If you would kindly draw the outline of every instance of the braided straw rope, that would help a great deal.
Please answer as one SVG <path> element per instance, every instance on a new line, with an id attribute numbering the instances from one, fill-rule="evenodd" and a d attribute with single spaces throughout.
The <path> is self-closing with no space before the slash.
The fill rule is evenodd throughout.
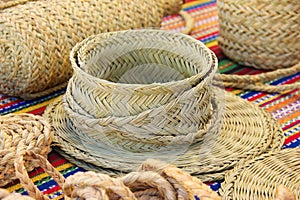
<path id="1" fill-rule="evenodd" d="M 261 1 L 255 0 L 248 1 L 244 0 L 217 0 L 218 9 L 220 34 L 218 40 L 221 48 L 225 55 L 237 62 L 248 66 L 252 66 L 261 69 L 279 69 L 272 72 L 268 72 L 267 75 L 243 76 L 238 77 L 235 75 L 222 75 L 223 83 L 216 83 L 217 85 L 222 84 L 226 87 L 232 87 L 250 90 L 269 92 L 282 92 L 289 90 L 300 88 L 300 82 L 296 83 L 276 86 L 271 86 L 266 84 L 262 84 L 265 80 L 266 76 L 271 80 L 296 73 L 300 71 L 300 36 L 299 32 L 300 26 L 300 14 L 299 16 L 300 5 L 297 0 L 284 1 L 278 0 L 265 0 Z"/>
<path id="2" fill-rule="evenodd" d="M 0 157 L 1 161 L 0 170 L 0 186 L 3 186 L 16 179 L 15 171 L 14 166 L 16 156 L 21 152 L 25 150 L 30 150 L 41 155 L 46 157 L 51 150 L 50 145 L 52 141 L 53 134 L 50 128 L 50 126 L 42 117 L 29 114 L 21 114 L 17 115 L 13 114 L 2 116 L 0 118 Z M 26 168 L 29 170 L 32 170 L 39 165 L 35 160 L 30 160 L 25 163 Z"/>
<path id="3" fill-rule="evenodd" d="M 1 60 L 0 65 L 0 91 L 7 94 L 15 96 L 20 96 L 26 99 L 35 98 L 65 87 L 67 80 L 71 77 L 72 69 L 69 60 L 69 54 L 72 47 L 78 42 L 91 35 L 100 33 L 120 30 L 135 29 L 146 27 L 159 28 L 163 17 L 169 15 L 179 12 L 186 20 L 186 27 L 184 31 L 187 34 L 193 27 L 193 20 L 186 12 L 180 11 L 183 0 L 160 0 L 155 1 L 137 0 L 129 1 L 119 0 L 113 1 L 97 0 L 81 1 L 77 0 L 67 1 L 56 0 L 52 1 L 13 0 L 8 2 L 0 1 L 0 56 Z"/>
<path id="4" fill-rule="evenodd" d="M 56 133 L 54 140 L 59 152 L 71 161 L 77 165 L 90 170 L 104 172 L 110 175 L 114 175 L 126 172 L 131 172 L 142 162 L 148 158 L 157 158 L 167 160 L 191 174 L 197 176 L 204 181 L 224 179 L 224 172 L 234 167 L 241 158 L 251 158 L 262 153 L 280 149 L 284 139 L 283 133 L 278 124 L 268 113 L 242 99 L 222 90 L 212 86 L 212 80 L 217 70 L 217 59 L 205 45 L 189 36 L 174 32 L 154 30 L 132 30 L 119 32 L 105 33 L 90 37 L 75 46 L 72 51 L 71 58 L 74 74 L 69 82 L 66 94 L 61 98 L 49 105 L 44 115 L 53 127 Z"/>
<path id="5" fill-rule="evenodd" d="M 281 199 L 293 199 L 300 200 L 300 151 L 299 147 L 294 149 L 286 149 L 279 151 L 266 154 L 240 164 L 225 176 L 225 182 L 222 184 L 220 193 L 225 200 L 234 199 L 254 200 L 255 199 L 272 199 L 276 195 L 282 195 L 280 192 L 274 193 L 274 189 L 279 185 L 282 185 L 290 189 L 290 195 L 286 195 L 286 198 Z M 280 190 L 284 190 L 284 188 Z"/>
<path id="6" fill-rule="evenodd" d="M 24 165 L 24 160 L 33 159 L 38 160 L 41 166 L 61 187 L 65 196 L 65 199 L 101 199 L 105 200 L 124 199 L 132 200 L 141 199 L 139 200 L 148 199 L 167 199 L 171 200 L 180 199 L 195 199 L 195 195 L 198 199 L 215 200 L 220 200 L 220 197 L 206 185 L 202 183 L 199 179 L 195 178 L 173 166 L 156 160 L 147 160 L 142 164 L 137 172 L 133 172 L 118 178 L 113 178 L 106 175 L 93 172 L 80 172 L 65 179 L 45 158 L 31 151 L 25 151 L 17 157 L 15 165 L 16 167 L 16 173 L 23 187 L 28 191 L 29 195 L 35 199 L 48 200 L 49 198 L 43 195 L 32 182 L 29 177 L 26 169 Z"/>

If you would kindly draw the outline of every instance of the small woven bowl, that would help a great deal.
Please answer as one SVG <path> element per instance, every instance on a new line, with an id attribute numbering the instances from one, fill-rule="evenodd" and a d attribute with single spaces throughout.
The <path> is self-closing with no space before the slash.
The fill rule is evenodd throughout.
<path id="1" fill-rule="evenodd" d="M 211 80 L 217 69 L 217 63 L 215 55 L 200 42 L 199 42 L 192 47 L 188 46 L 196 41 L 192 38 L 184 35 L 166 31 L 150 30 L 139 30 L 135 31 L 123 31 L 98 35 L 87 39 L 77 44 L 73 49 L 70 57 L 74 72 L 73 78 L 70 80 L 69 87 L 70 94 L 82 109 L 94 117 L 121 116 L 135 115 L 144 111 L 155 108 L 180 96 L 184 93 L 197 85 L 198 90 L 204 87 L 209 88 Z M 75 109 L 70 102 L 71 109 Z M 197 93 L 196 88 L 193 93 Z"/>
<path id="2" fill-rule="evenodd" d="M 9 114 L 0 117 L 0 158 L 1 162 L 0 169 L 0 186 L 3 186 L 7 184 L 16 179 L 14 165 L 16 156 L 26 150 L 30 150 L 43 156 L 46 157 L 51 150 L 50 145 L 52 141 L 53 135 L 49 124 L 45 121 L 43 117 L 30 114 Z M 34 160 L 30 160 L 25 163 L 26 168 L 30 171 L 39 166 L 38 162 Z"/>

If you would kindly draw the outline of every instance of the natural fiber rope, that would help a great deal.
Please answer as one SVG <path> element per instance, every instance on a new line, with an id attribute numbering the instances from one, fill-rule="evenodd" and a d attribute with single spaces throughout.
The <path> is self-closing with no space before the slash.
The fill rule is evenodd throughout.
<path id="1" fill-rule="evenodd" d="M 197 198 L 210 200 L 220 200 L 220 197 L 206 185 L 202 183 L 199 179 L 195 178 L 171 165 L 155 160 L 148 160 L 143 163 L 138 172 L 133 172 L 122 177 L 117 178 L 113 178 L 103 174 L 98 174 L 94 172 L 79 172 L 69 177 L 65 180 L 63 176 L 43 157 L 31 151 L 25 151 L 17 157 L 15 165 L 16 167 L 16 173 L 22 185 L 32 198 L 39 200 L 48 200 L 49 198 L 42 194 L 32 182 L 29 177 L 26 169 L 24 165 L 24 159 L 34 159 L 39 161 L 40 165 L 48 174 L 52 176 L 57 183 L 61 186 L 66 199 L 76 199 L 80 198 L 87 199 L 108 199 L 106 200 L 123 199 L 133 200 L 140 199 L 167 199 L 172 200 L 183 199 L 187 199 L 191 200 Z M 3 195 L 7 195 L 5 191 Z"/>
<path id="2" fill-rule="evenodd" d="M 182 2 L 181 0 L 142 1 L 138 0 L 132 1 L 128 4 L 124 4 L 123 0 L 106 3 L 100 0 L 86 1 L 77 1 L 75 0 L 68 2 L 58 0 L 54 2 L 44 1 L 17 0 L 0 4 L 1 19 L 0 40 L 0 53 L 1 57 L 0 68 L 0 91 L 9 95 L 16 96 L 20 96 L 26 99 L 35 98 L 50 93 L 55 89 L 63 87 L 63 84 L 71 77 L 72 71 L 69 61 L 69 52 L 74 45 L 88 36 L 99 33 L 127 29 L 139 29 L 145 27 L 157 28 L 161 26 L 161 21 L 163 16 L 179 13 L 186 21 L 185 33 L 191 32 L 193 23 L 193 19 L 184 11 L 179 12 L 181 8 Z"/>
<path id="3" fill-rule="evenodd" d="M 222 87 L 229 87 L 242 89 L 249 90 L 265 92 L 272 93 L 277 93 L 275 92 L 281 93 L 290 90 L 299 89 L 300 87 L 300 82 L 293 83 L 289 84 L 279 85 L 270 85 L 263 83 L 265 82 L 277 79 L 282 77 L 291 75 L 299 72 L 300 70 L 300 62 L 292 67 L 289 68 L 279 69 L 269 72 L 259 74 L 255 75 L 239 75 L 219 74 L 221 75 L 215 77 L 213 84 Z"/>
<path id="4" fill-rule="evenodd" d="M 52 141 L 53 133 L 51 129 L 49 124 L 41 117 L 30 114 L 7 114 L 9 115 L 0 116 L 0 157 L 1 161 L 0 170 L 0 186 L 3 186 L 16 179 L 14 165 L 16 156 L 21 152 L 25 150 L 30 150 L 43 156 L 47 156 L 51 149 L 50 145 Z M 28 170 L 32 170 L 33 168 L 39 166 L 35 160 L 29 160 L 24 164 Z"/>

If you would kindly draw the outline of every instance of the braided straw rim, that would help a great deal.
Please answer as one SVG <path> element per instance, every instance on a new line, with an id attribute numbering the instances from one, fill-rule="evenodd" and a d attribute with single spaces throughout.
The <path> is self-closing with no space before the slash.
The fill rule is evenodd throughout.
<path id="1" fill-rule="evenodd" d="M 7 114 L 9 115 L 0 116 L 0 157 L 1 161 L 0 172 L 0 186 L 3 186 L 18 178 L 15 175 L 14 163 L 15 163 L 16 156 L 25 150 L 31 150 L 36 153 L 40 154 L 42 156 L 46 157 L 51 150 L 50 145 L 52 142 L 53 137 L 53 133 L 50 126 L 43 117 L 30 114 Z M 26 168 L 29 170 L 32 170 L 39 165 L 36 160 L 30 160 L 25 163 Z"/>
<path id="2" fill-rule="evenodd" d="M 300 148 L 294 148 L 292 149 L 286 149 L 265 154 L 251 160 L 245 161 L 236 167 L 225 176 L 225 181 L 222 183 L 220 193 L 224 200 L 235 199 L 271 199 L 276 197 L 275 188 L 279 185 L 283 185 L 290 189 L 295 196 L 294 199 L 299 200 L 300 198 Z"/>

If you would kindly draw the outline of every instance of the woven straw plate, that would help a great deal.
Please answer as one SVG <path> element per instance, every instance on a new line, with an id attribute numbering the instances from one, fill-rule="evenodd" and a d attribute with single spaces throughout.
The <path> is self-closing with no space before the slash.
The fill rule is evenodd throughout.
<path id="1" fill-rule="evenodd" d="M 37 116 L 30 114 L 8 114 L 10 115 L 0 116 L 0 159 L 1 163 L 0 168 L 0 186 L 3 186 L 16 179 L 15 172 L 15 167 L 14 167 L 16 156 L 25 150 L 30 150 L 41 155 L 42 156 L 46 157 L 51 150 L 50 145 L 52 141 L 53 134 L 48 123 L 41 116 Z M 34 160 L 30 160 L 25 163 L 26 168 L 30 171 L 39 166 L 38 162 Z"/>
<path id="2" fill-rule="evenodd" d="M 141 30 L 137 31 L 125 31 L 99 35 L 88 38 L 74 47 L 71 54 L 71 58 L 74 74 L 69 83 L 66 94 L 48 107 L 44 115 L 56 130 L 55 142 L 60 152 L 76 164 L 85 168 L 99 171 L 103 170 L 112 175 L 131 171 L 148 157 L 160 159 L 168 159 L 177 166 L 205 181 L 222 179 L 226 170 L 232 169 L 240 159 L 253 157 L 269 151 L 279 149 L 284 141 L 283 133 L 276 121 L 266 112 L 252 104 L 221 89 L 212 86 L 211 82 L 217 70 L 217 60 L 214 54 L 202 43 L 186 35 L 171 32 L 155 30 Z"/>
<path id="3" fill-rule="evenodd" d="M 298 200 L 300 199 L 300 148 L 295 149 L 287 149 L 267 154 L 262 155 L 259 157 L 241 164 L 235 168 L 225 176 L 225 182 L 222 184 L 220 193 L 225 200 L 233 199 L 246 200 L 269 199 L 273 199 L 275 195 L 274 189 L 280 184 L 284 185 L 291 190 Z"/>

